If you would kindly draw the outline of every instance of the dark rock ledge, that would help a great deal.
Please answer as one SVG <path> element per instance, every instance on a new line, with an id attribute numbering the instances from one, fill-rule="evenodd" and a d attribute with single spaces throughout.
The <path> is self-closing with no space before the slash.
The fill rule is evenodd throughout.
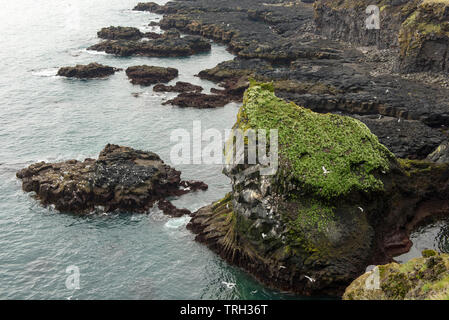
<path id="1" fill-rule="evenodd" d="M 179 81 L 173 86 L 169 86 L 162 84 L 158 84 L 153 87 L 153 91 L 158 92 L 181 92 L 179 93 L 186 92 L 196 92 L 198 93 L 204 90 L 201 86 L 194 85 L 186 82 Z"/>
<path id="2" fill-rule="evenodd" d="M 95 78 L 103 78 L 113 74 L 118 71 L 122 70 L 117 68 L 102 65 L 97 63 L 91 63 L 87 65 L 77 65 L 74 67 L 63 67 L 59 69 L 57 75 L 60 76 L 78 78 L 82 79 Z"/>
<path id="3" fill-rule="evenodd" d="M 124 27 L 120 26 L 116 27 L 112 26 L 110 27 L 106 27 L 101 29 L 97 34 L 99 38 L 111 40 L 138 40 L 144 38 L 154 39 L 158 39 L 163 37 L 165 35 L 153 32 L 143 33 L 137 28 L 133 27 Z"/>
<path id="4" fill-rule="evenodd" d="M 44 205 L 54 205 L 57 210 L 65 212 L 88 213 L 101 205 L 107 213 L 118 209 L 131 212 L 145 212 L 159 201 L 159 207 L 164 213 L 176 216 L 190 213 L 185 209 L 178 209 L 166 200 L 167 197 L 178 196 L 198 190 L 207 190 L 207 185 L 201 182 L 193 181 L 182 181 L 180 177 L 181 173 L 163 162 L 157 154 L 150 152 L 144 152 L 127 147 L 108 144 L 101 152 L 97 160 L 88 158 L 84 161 L 70 160 L 58 163 L 48 163 L 42 162 L 34 164 L 17 172 L 17 177 L 22 180 L 22 187 L 25 192 L 35 192 L 38 200 Z"/>
<path id="5" fill-rule="evenodd" d="M 161 83 L 170 81 L 178 76 L 178 70 L 174 68 L 167 68 L 163 67 L 142 65 L 143 66 L 133 66 L 126 69 L 126 74 L 133 84 L 137 84 L 145 86 L 149 86 L 156 83 Z"/>
<path id="6" fill-rule="evenodd" d="M 225 95 L 215 94 L 206 94 L 195 92 L 185 92 L 180 94 L 176 97 L 163 103 L 163 105 L 175 105 L 184 108 L 188 107 L 204 109 L 207 108 L 212 108 L 223 107 L 232 101 L 229 97 Z"/>

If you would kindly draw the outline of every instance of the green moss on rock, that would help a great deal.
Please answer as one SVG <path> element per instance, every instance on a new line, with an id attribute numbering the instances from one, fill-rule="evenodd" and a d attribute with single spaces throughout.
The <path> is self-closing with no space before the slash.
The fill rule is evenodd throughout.
<path id="1" fill-rule="evenodd" d="M 353 118 L 332 114 L 320 114 L 275 97 L 273 84 L 262 84 L 253 82 L 244 97 L 244 104 L 238 115 L 238 126 L 243 129 L 278 129 L 280 164 L 290 172 L 290 178 L 295 180 L 296 184 L 316 195 L 325 199 L 329 199 L 342 196 L 355 191 L 369 192 L 382 190 L 383 182 L 375 176 L 388 172 L 390 161 L 395 157 L 378 140 L 363 123 Z"/>
<path id="2" fill-rule="evenodd" d="M 380 300 L 427 299 L 449 299 L 449 255 L 445 254 L 439 254 L 433 250 L 423 250 L 423 258 L 415 258 L 403 264 L 392 263 L 387 265 L 379 266 L 372 271 L 365 273 L 353 282 L 346 290 L 343 298 L 347 300 L 355 300 L 376 299 Z M 374 277 L 378 277 L 375 282 L 378 286 L 371 286 L 366 284 Z"/>

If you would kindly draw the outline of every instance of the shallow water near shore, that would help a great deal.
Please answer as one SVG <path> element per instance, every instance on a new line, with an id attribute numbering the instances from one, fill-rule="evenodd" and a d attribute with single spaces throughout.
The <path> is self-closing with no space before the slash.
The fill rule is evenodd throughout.
<path id="1" fill-rule="evenodd" d="M 123 70 L 106 79 L 85 81 L 55 77 L 58 67 L 97 62 L 119 68 L 142 64 L 175 67 L 181 75 L 173 81 L 186 81 L 203 86 L 206 93 L 214 84 L 194 76 L 200 71 L 232 58 L 223 45 L 213 44 L 211 53 L 184 58 L 147 58 L 143 57 L 121 58 L 97 52 L 90 52 L 85 49 L 99 41 L 95 33 L 104 26 L 134 26 L 146 31 L 159 31 L 147 26 L 151 20 L 158 21 L 161 17 L 155 14 L 130 11 L 139 1 L 119 0 L 74 1 L 48 0 L 23 0 L 3 4 L 0 14 L 0 26 L 2 30 L 0 59 L 3 63 L 0 80 L 0 196 L 0 299 L 298 299 L 302 298 L 267 289 L 241 270 L 230 266 L 204 246 L 194 242 L 194 236 L 185 227 L 189 218 L 168 218 L 155 209 L 145 215 L 121 213 L 104 214 L 100 212 L 85 217 L 62 213 L 40 206 L 30 195 L 23 193 L 15 174 L 17 170 L 37 161 L 57 161 L 95 157 L 108 142 L 156 152 L 170 165 L 170 132 L 180 127 L 191 132 L 193 121 L 200 120 L 203 128 L 229 129 L 233 126 L 239 106 L 233 103 L 221 108 L 210 110 L 184 109 L 160 104 L 175 94 L 154 93 L 151 87 L 145 88 L 130 84 Z M 176 165 L 183 178 L 206 181 L 209 191 L 189 194 L 174 201 L 177 206 L 195 210 L 223 197 L 230 189 L 229 181 L 221 172 L 221 166 L 207 165 Z M 423 245 L 449 252 L 447 237 L 449 222 L 445 221 L 417 233 L 415 249 Z M 80 269 L 80 290 L 66 289 L 67 269 L 71 265 Z M 237 283 L 234 289 L 229 289 L 223 282 Z"/>

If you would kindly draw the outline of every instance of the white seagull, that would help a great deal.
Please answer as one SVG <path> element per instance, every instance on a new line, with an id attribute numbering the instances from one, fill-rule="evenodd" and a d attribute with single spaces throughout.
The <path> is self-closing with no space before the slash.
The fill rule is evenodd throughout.
<path id="1" fill-rule="evenodd" d="M 228 289 L 232 289 L 237 285 L 234 283 L 222 281 L 222 284 L 226 285 Z"/>
<path id="2" fill-rule="evenodd" d="M 312 281 L 312 283 L 316 281 L 316 280 L 306 275 L 305 274 L 305 278 L 307 278 L 311 283 Z"/>
<path id="3" fill-rule="evenodd" d="M 323 166 L 322 167 L 323 172 L 325 175 L 329 173 L 331 172 L 329 171 Z"/>

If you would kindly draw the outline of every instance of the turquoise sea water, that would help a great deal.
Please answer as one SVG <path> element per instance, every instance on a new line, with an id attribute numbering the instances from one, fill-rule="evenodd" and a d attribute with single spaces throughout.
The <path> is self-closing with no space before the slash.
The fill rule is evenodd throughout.
<path id="1" fill-rule="evenodd" d="M 108 142 L 156 152 L 169 164 L 170 132 L 177 128 L 191 129 L 193 120 L 201 120 L 203 129 L 212 128 L 223 130 L 233 125 L 238 108 L 237 103 L 213 110 L 183 109 L 160 104 L 172 96 L 153 92 L 151 88 L 143 88 L 129 83 L 123 71 L 106 79 L 89 81 L 65 79 L 55 76 L 58 67 L 95 62 L 122 68 L 142 64 L 175 67 L 181 72 L 178 79 L 201 85 L 208 91 L 214 84 L 195 77 L 198 72 L 233 57 L 223 46 L 214 44 L 210 53 L 184 58 L 120 58 L 104 54 L 86 51 L 87 47 L 98 42 L 96 31 L 109 25 L 135 26 L 151 32 L 148 22 L 160 20 L 160 15 L 130 11 L 138 1 L 124 0 L 19 0 L 3 2 L 0 12 L 0 62 L 0 192 L 0 299 L 283 299 L 300 298 L 267 289 L 240 270 L 228 265 L 205 247 L 194 242 L 194 236 L 184 228 L 189 218 L 170 219 L 156 210 L 144 215 L 132 215 L 124 213 L 99 214 L 82 217 L 43 208 L 29 195 L 22 192 L 19 181 L 15 177 L 16 171 L 38 161 L 57 161 L 95 157 Z M 174 202 L 177 206 L 195 210 L 224 196 L 230 189 L 229 181 L 221 172 L 221 166 L 207 165 L 177 165 L 184 178 L 202 180 L 209 184 L 209 191 L 186 195 Z M 66 289 L 66 268 L 74 265 L 80 269 L 80 290 Z M 235 288 L 229 290 L 223 282 L 237 283 Z"/>

